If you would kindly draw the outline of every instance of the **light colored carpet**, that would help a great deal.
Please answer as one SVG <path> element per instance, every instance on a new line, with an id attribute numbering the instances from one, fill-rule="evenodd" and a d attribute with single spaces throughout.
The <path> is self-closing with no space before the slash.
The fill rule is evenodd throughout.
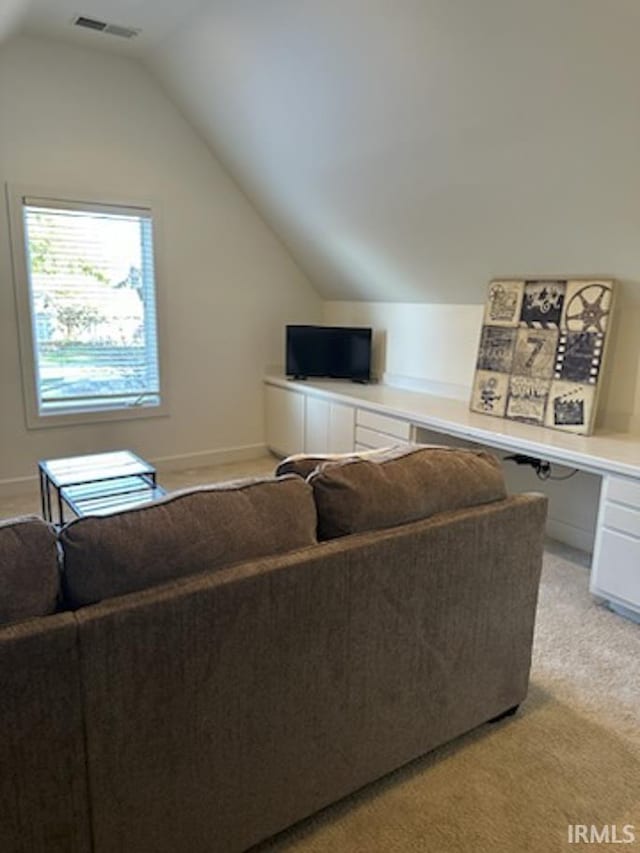
<path id="1" fill-rule="evenodd" d="M 539 602 L 530 693 L 517 715 L 496 725 L 487 725 L 415 762 L 254 849 L 256 853 L 486 853 L 551 853 L 581 849 L 600 849 L 597 844 L 568 844 L 568 824 L 618 825 L 618 838 L 625 824 L 635 825 L 636 842 L 619 846 L 604 845 L 604 849 L 640 850 L 640 627 L 595 604 L 588 592 L 587 556 L 550 541 L 547 547 Z"/>

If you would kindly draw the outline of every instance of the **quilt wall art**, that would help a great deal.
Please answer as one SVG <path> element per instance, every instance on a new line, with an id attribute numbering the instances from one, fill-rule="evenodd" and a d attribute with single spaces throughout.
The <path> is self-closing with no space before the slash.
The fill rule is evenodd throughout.
<path id="1" fill-rule="evenodd" d="M 494 280 L 489 286 L 482 327 L 470 409 L 476 412 L 586 435 L 593 431 L 597 397 L 614 300 L 614 284 L 613 280 L 542 279 L 538 280 Z"/>

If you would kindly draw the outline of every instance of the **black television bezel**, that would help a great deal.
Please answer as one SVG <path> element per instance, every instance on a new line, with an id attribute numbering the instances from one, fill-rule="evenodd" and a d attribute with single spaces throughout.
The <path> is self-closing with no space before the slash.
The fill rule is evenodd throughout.
<path id="1" fill-rule="evenodd" d="M 340 379 L 363 383 L 371 382 L 372 350 L 372 341 L 373 331 L 371 327 L 351 326 L 332 326 L 305 324 L 287 324 L 285 328 L 285 373 L 288 377 L 300 380 L 318 378 Z M 324 331 L 328 335 L 338 333 L 342 335 L 357 333 L 361 335 L 365 333 L 368 340 L 368 369 L 367 373 L 345 369 L 344 371 L 337 372 L 326 369 L 316 371 L 301 373 L 290 370 L 291 363 L 290 352 L 290 333 L 291 329 L 300 330 L 309 330 L 315 333 Z"/>

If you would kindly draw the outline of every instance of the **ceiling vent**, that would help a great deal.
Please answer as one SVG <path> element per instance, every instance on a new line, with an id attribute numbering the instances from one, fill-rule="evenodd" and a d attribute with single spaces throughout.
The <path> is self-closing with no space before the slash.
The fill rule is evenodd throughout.
<path id="1" fill-rule="evenodd" d="M 137 36 L 141 31 L 136 28 L 122 26 L 79 15 L 73 19 L 73 25 L 100 32 L 124 38 L 132 38 Z"/>

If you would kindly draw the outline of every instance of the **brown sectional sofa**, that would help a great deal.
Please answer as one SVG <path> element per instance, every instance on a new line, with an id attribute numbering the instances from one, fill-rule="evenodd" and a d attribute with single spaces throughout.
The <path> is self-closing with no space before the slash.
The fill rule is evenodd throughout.
<path id="1" fill-rule="evenodd" d="M 445 742 L 517 706 L 526 696 L 547 501 L 540 495 L 506 496 L 497 461 L 483 453 L 431 448 L 353 460 L 325 461 L 306 478 L 309 460 L 288 460 L 290 476 L 178 493 L 145 508 L 70 523 L 57 538 L 64 560 L 62 612 L 51 612 L 51 571 L 56 534 L 41 522 L 21 521 L 0 527 L 0 578 L 18 543 L 37 537 L 40 558 L 31 549 L 27 591 L 41 578 L 46 594 L 31 617 L 8 603 L 20 590 L 0 599 L 0 669 L 0 848 L 3 852 L 214 853 L 240 851 Z"/>

